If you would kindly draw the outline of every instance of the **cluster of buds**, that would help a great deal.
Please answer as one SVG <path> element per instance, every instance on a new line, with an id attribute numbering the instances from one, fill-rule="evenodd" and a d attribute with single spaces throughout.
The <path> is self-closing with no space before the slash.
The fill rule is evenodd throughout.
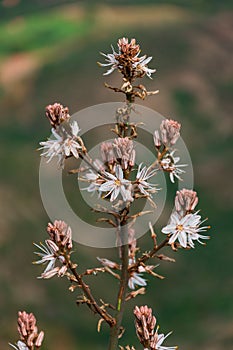
<path id="1" fill-rule="evenodd" d="M 157 130 L 155 130 L 154 135 L 154 143 L 157 150 L 158 158 L 158 162 L 162 170 L 169 173 L 171 182 L 175 183 L 175 178 L 182 180 L 180 175 L 185 172 L 182 168 L 188 165 L 183 164 L 178 164 L 180 158 L 174 156 L 175 150 L 172 150 L 172 146 L 174 146 L 178 139 L 180 135 L 180 129 L 181 125 L 176 121 L 167 119 L 163 120 L 160 126 L 160 132 Z"/>
<path id="2" fill-rule="evenodd" d="M 70 227 L 63 221 L 59 220 L 55 220 L 53 224 L 49 223 L 47 227 L 47 231 L 52 241 L 61 249 L 67 248 L 69 250 L 73 249 L 72 248 L 72 232 Z"/>
<path id="3" fill-rule="evenodd" d="M 47 163 L 56 156 L 58 159 L 58 165 L 63 168 L 65 159 L 69 157 L 73 156 L 78 159 L 81 153 L 85 153 L 86 151 L 83 141 L 79 135 L 80 129 L 76 121 L 70 122 L 70 117 L 68 107 L 63 107 L 60 103 L 55 103 L 46 107 L 46 115 L 49 120 L 52 127 L 52 133 L 53 137 L 45 141 L 40 142 L 41 148 L 38 149 L 43 151 L 41 155 L 48 159 Z"/>
<path id="4" fill-rule="evenodd" d="M 154 140 L 155 146 L 159 149 L 162 145 L 166 147 L 167 148 L 174 145 L 178 139 L 180 135 L 180 130 L 181 124 L 171 119 L 165 119 L 167 120 L 163 120 L 160 126 L 160 129 L 161 137 L 158 130 L 155 130 L 154 135 Z"/>
<path id="5" fill-rule="evenodd" d="M 62 104 L 58 103 L 53 103 L 55 104 L 49 105 L 45 108 L 45 113 L 52 127 L 56 129 L 62 122 L 67 121 L 70 119 L 69 111 L 68 107 L 64 107 Z"/>
<path id="6" fill-rule="evenodd" d="M 18 330 L 20 337 L 21 341 L 20 339 L 16 344 L 17 345 L 10 344 L 11 346 L 17 350 L 32 350 L 36 347 L 38 350 L 41 346 L 44 338 L 44 332 L 42 331 L 38 332 L 38 329 L 36 325 L 36 320 L 35 316 L 31 313 L 29 314 L 24 311 L 20 312 L 19 310 L 18 315 Z"/>
<path id="7" fill-rule="evenodd" d="M 202 220 L 198 212 L 193 212 L 198 202 L 198 197 L 196 192 L 188 189 L 184 189 L 177 192 L 175 200 L 175 210 L 170 217 L 168 225 L 163 228 L 162 231 L 163 233 L 168 235 L 169 239 L 168 243 L 172 245 L 172 246 L 175 251 L 177 247 L 190 248 L 194 248 L 194 241 L 204 244 L 200 239 L 208 239 L 211 237 L 202 235 L 201 232 L 203 232 L 210 228 L 210 226 L 201 226 L 202 223 L 207 220 Z"/>
<path id="8" fill-rule="evenodd" d="M 166 337 L 168 337 L 171 333 L 164 336 L 164 334 L 158 334 L 158 326 L 155 330 L 156 322 L 156 318 L 152 313 L 152 309 L 146 305 L 140 307 L 136 306 L 134 310 L 136 334 L 140 342 L 144 347 L 145 350 L 174 350 L 178 347 L 167 347 L 162 345 Z"/>
<path id="9" fill-rule="evenodd" d="M 41 259 L 33 263 L 38 264 L 48 264 L 47 266 L 41 275 L 40 278 L 48 279 L 56 275 L 60 277 L 64 276 L 67 271 L 68 267 L 69 259 L 71 253 L 72 245 L 72 232 L 70 227 L 63 221 L 59 221 L 55 220 L 54 224 L 49 223 L 47 227 L 47 231 L 51 239 L 45 240 L 45 246 L 41 243 L 40 245 L 34 244 L 41 251 L 36 253 Z M 58 261 L 59 266 L 55 266 Z"/>
<path id="10" fill-rule="evenodd" d="M 177 191 L 175 199 L 175 206 L 176 210 L 181 216 L 193 212 L 195 208 L 198 203 L 198 199 L 197 192 L 193 191 L 194 190 L 182 189 L 181 191 Z"/>
<path id="11" fill-rule="evenodd" d="M 130 171 L 134 165 L 135 163 L 135 151 L 133 141 L 127 137 L 123 137 L 125 138 L 119 138 L 115 139 L 113 143 L 111 142 L 103 142 L 100 147 L 101 156 L 105 166 L 106 166 L 107 170 L 111 171 L 113 170 L 115 165 L 119 164 L 123 170 L 127 170 Z"/>

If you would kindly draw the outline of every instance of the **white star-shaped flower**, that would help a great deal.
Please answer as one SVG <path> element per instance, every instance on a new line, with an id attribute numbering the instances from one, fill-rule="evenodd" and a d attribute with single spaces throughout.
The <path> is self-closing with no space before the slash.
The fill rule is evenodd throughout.
<path id="1" fill-rule="evenodd" d="M 75 120 L 74 122 L 69 124 L 68 130 L 61 125 L 55 130 L 53 127 L 52 132 L 54 138 L 50 138 L 46 141 L 40 142 L 41 148 L 44 152 L 40 155 L 48 158 L 49 163 L 53 157 L 58 157 L 58 164 L 62 167 L 64 166 L 64 162 L 65 158 L 72 155 L 76 158 L 79 158 L 79 150 L 83 148 L 78 141 L 77 143 L 78 134 L 80 130 L 78 124 Z"/>
<path id="2" fill-rule="evenodd" d="M 187 164 L 176 164 L 180 161 L 180 157 L 173 157 L 175 150 L 164 156 L 164 157 L 160 162 L 160 164 L 163 170 L 169 172 L 170 179 L 172 183 L 174 183 L 176 178 L 180 180 L 182 180 L 183 179 L 179 176 L 183 173 L 185 173 L 185 172 L 182 168 L 187 166 Z"/>
<path id="3" fill-rule="evenodd" d="M 146 55 L 145 55 L 141 57 L 140 57 L 139 61 L 133 64 L 134 67 L 137 68 L 139 71 L 143 71 L 151 80 L 151 74 L 155 73 L 156 71 L 156 69 L 150 69 L 147 65 L 152 59 L 152 57 L 146 57 Z"/>
<path id="4" fill-rule="evenodd" d="M 155 184 L 152 184 L 146 181 L 152 177 L 156 174 L 156 170 L 154 168 L 152 171 L 150 167 L 147 168 L 146 166 L 142 167 L 143 165 L 143 163 L 141 163 L 138 168 L 137 174 L 136 177 L 137 186 L 140 192 L 145 195 L 147 196 L 151 196 L 151 193 L 153 193 L 157 192 L 157 189 Z"/>
<path id="5" fill-rule="evenodd" d="M 201 221 L 201 217 L 197 212 L 193 214 L 188 214 L 181 218 L 177 212 L 174 212 L 171 216 L 169 224 L 162 229 L 162 233 L 170 235 L 168 243 L 171 244 L 178 240 L 181 246 L 185 248 L 189 247 L 194 248 L 194 241 L 197 241 L 202 244 L 204 243 L 199 240 L 202 239 L 208 239 L 211 237 L 202 235 L 199 233 L 205 231 L 210 227 L 208 226 L 199 227 L 204 222 Z"/>
<path id="6" fill-rule="evenodd" d="M 45 269 L 41 275 L 40 278 L 48 279 L 56 275 L 60 276 L 61 277 L 64 275 L 67 270 L 67 266 L 65 265 L 64 264 L 65 260 L 63 256 L 59 254 L 59 249 L 57 245 L 52 241 L 50 240 L 46 240 L 45 242 L 46 246 L 41 243 L 40 245 L 34 243 L 35 246 L 40 249 L 40 252 L 35 252 L 35 254 L 39 256 L 41 259 L 37 261 L 34 262 L 34 264 L 44 264 L 48 263 L 47 267 Z M 55 266 L 57 259 L 62 265 L 61 267 Z"/>
<path id="7" fill-rule="evenodd" d="M 107 178 L 105 182 L 99 187 L 99 191 L 102 192 L 106 192 L 108 193 L 104 196 L 106 197 L 110 195 L 110 201 L 112 202 L 117 199 L 118 196 L 121 195 L 124 202 L 131 201 L 132 203 L 133 199 L 131 189 L 132 186 L 130 181 L 125 179 L 124 180 L 124 176 L 122 168 L 118 165 L 117 164 L 115 171 L 115 175 L 112 174 L 108 172 L 105 172 L 106 178 Z"/>
<path id="8" fill-rule="evenodd" d="M 158 329 L 156 331 L 156 339 L 157 337 L 156 342 L 155 349 L 158 350 L 175 350 L 179 348 L 176 346 L 169 347 L 162 345 L 164 341 L 172 332 L 170 332 L 166 335 L 162 334 L 164 333 L 159 334 L 157 333 Z"/>

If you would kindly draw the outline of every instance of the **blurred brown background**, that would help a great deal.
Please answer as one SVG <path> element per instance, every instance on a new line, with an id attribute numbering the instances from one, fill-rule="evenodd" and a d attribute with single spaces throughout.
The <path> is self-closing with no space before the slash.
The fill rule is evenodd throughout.
<path id="1" fill-rule="evenodd" d="M 151 280 L 146 296 L 137 298 L 137 304 L 146 303 L 152 307 L 157 315 L 162 332 L 174 331 L 167 344 L 178 344 L 180 349 L 229 350 L 233 348 L 233 329 L 232 226 L 232 159 L 233 27 L 233 3 L 229 1 L 204 0 L 136 1 L 37 1 L 3 0 L 0 4 L 0 95 L 1 101 L 0 154 L 1 160 L 0 183 L 0 346 L 2 350 L 9 348 L 8 342 L 15 342 L 18 338 L 16 327 L 16 314 L 18 310 L 33 311 L 37 317 L 40 329 L 46 329 L 45 349 L 104 349 L 107 343 L 107 328 L 103 327 L 102 334 L 97 334 L 96 328 L 97 318 L 93 317 L 85 307 L 75 307 L 75 295 L 70 295 L 67 281 L 55 278 L 48 281 L 36 280 L 42 269 L 31 264 L 34 259 L 32 242 L 46 239 L 45 227 L 48 219 L 40 199 L 38 179 L 39 154 L 36 150 L 39 142 L 49 135 L 48 123 L 44 116 L 44 106 L 57 101 L 69 106 L 71 113 L 94 104 L 113 101 L 121 101 L 121 97 L 104 88 L 103 84 L 105 80 L 113 85 L 118 82 L 117 73 L 105 78 L 96 63 L 100 58 L 99 51 L 110 52 L 110 44 L 115 44 L 120 36 L 135 37 L 141 45 L 142 53 L 154 56 L 150 66 L 158 69 L 152 81 L 146 80 L 148 88 L 160 90 L 160 94 L 145 101 L 144 105 L 155 109 L 163 115 L 174 118 L 182 123 L 182 136 L 191 154 L 195 173 L 195 189 L 199 192 L 202 215 L 209 218 L 212 238 L 205 247 L 198 246 L 194 251 L 181 251 L 175 255 L 176 265 L 161 265 L 159 271 L 168 277 L 163 281 Z M 77 255 L 82 264 L 96 266 L 96 256 L 112 256 L 113 252 L 77 246 Z M 133 306 L 131 302 L 125 319 L 126 331 L 122 344 L 133 344 L 138 348 L 131 315 Z M 106 276 L 91 282 L 105 301 L 115 291 L 107 286 L 115 284 Z M 146 245 L 146 237 L 139 242 Z"/>

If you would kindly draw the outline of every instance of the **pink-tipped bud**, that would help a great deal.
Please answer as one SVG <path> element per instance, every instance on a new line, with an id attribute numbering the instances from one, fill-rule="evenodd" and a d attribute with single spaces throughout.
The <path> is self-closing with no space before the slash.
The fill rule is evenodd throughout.
<path id="1" fill-rule="evenodd" d="M 151 347 L 151 343 L 154 342 L 154 338 L 156 334 L 154 330 L 156 325 L 156 319 L 154 315 L 153 317 L 152 311 L 153 310 L 146 305 L 140 307 L 136 306 L 134 310 L 134 314 L 136 318 L 135 321 L 136 333 L 138 337 L 139 340 L 144 347 L 145 348 L 152 349 Z"/>
<path id="2" fill-rule="evenodd" d="M 118 138 L 114 140 L 113 147 L 117 160 L 121 163 L 122 169 L 126 170 L 129 167 L 133 167 L 135 163 L 135 157 L 136 155 L 134 147 L 133 141 L 131 140 L 127 137 L 123 138 Z"/>
<path id="3" fill-rule="evenodd" d="M 41 347 L 44 337 L 44 333 L 45 332 L 41 331 L 38 336 L 36 340 L 35 345 L 37 347 Z"/>
<path id="4" fill-rule="evenodd" d="M 116 162 L 116 158 L 114 153 L 113 146 L 111 142 L 103 142 L 100 147 L 100 150 L 103 162 L 106 164 L 112 165 L 113 164 Z"/>
<path id="5" fill-rule="evenodd" d="M 180 130 L 181 124 L 178 123 L 178 122 L 171 119 L 165 119 L 167 120 L 163 120 L 160 126 L 161 136 L 162 141 L 165 146 L 171 146 L 175 144 L 178 139 L 180 135 Z"/>
<path id="6" fill-rule="evenodd" d="M 180 190 L 182 191 L 177 191 L 175 199 L 175 207 L 177 212 L 186 214 L 188 212 L 192 212 L 195 208 L 198 203 L 198 197 L 196 192 L 192 190 L 184 189 Z"/>
<path id="7" fill-rule="evenodd" d="M 161 144 L 161 142 L 159 132 L 160 131 L 156 130 L 154 132 L 154 143 L 157 148 L 160 148 Z"/>

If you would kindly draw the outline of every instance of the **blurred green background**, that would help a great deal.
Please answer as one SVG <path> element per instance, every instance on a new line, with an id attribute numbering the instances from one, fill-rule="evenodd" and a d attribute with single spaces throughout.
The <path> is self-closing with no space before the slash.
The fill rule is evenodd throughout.
<path id="1" fill-rule="evenodd" d="M 3 0 L 0 4 L 0 99 L 1 120 L 0 135 L 1 179 L 0 192 L 0 349 L 9 349 L 8 343 L 18 340 L 16 328 L 16 314 L 18 310 L 33 311 L 38 318 L 39 328 L 46 331 L 45 349 L 63 350 L 106 349 L 107 339 L 107 327 L 103 327 L 101 334 L 96 331 L 97 317 L 93 317 L 85 306 L 75 307 L 75 294 L 69 293 L 67 281 L 56 278 L 46 281 L 36 279 L 42 270 L 30 264 L 34 259 L 32 242 L 46 239 L 45 226 L 49 220 L 41 202 L 38 183 L 39 154 L 36 150 L 38 143 L 49 135 L 49 126 L 44 114 L 44 107 L 48 104 L 58 101 L 70 107 L 71 113 L 94 104 L 121 100 L 121 96 L 106 90 L 102 84 L 106 81 L 113 85 L 118 82 L 117 74 L 107 77 L 101 76 L 104 71 L 95 64 L 100 58 L 99 51 L 110 52 L 110 44 L 114 44 L 120 36 L 136 37 L 142 48 L 142 52 L 153 56 L 151 67 L 158 68 L 153 80 L 145 82 L 150 89 L 160 89 L 160 94 L 145 101 L 144 105 L 152 108 L 164 115 L 182 122 L 182 136 L 191 154 L 195 175 L 195 188 L 199 193 L 203 217 L 208 215 L 212 238 L 205 247 L 199 246 L 194 250 L 172 254 L 177 260 L 176 264 L 162 264 L 158 271 L 168 277 L 163 281 L 151 280 L 146 296 L 137 298 L 138 305 L 147 303 L 153 308 L 163 333 L 174 330 L 166 345 L 178 344 L 180 349 L 227 350 L 233 349 L 232 207 L 232 158 L 233 30 L 233 2 L 212 0 L 98 1 L 65 1 L 51 0 L 35 1 Z M 76 246 L 78 258 L 82 265 L 96 266 L 96 256 L 114 257 L 115 252 Z M 107 276 L 89 280 L 99 295 L 106 301 L 114 295 L 114 282 Z M 124 323 L 128 328 L 120 344 L 133 344 L 139 349 L 134 330 L 132 318 L 133 302 L 129 304 Z M 147 238 L 143 237 L 139 243 L 146 247 Z"/>

